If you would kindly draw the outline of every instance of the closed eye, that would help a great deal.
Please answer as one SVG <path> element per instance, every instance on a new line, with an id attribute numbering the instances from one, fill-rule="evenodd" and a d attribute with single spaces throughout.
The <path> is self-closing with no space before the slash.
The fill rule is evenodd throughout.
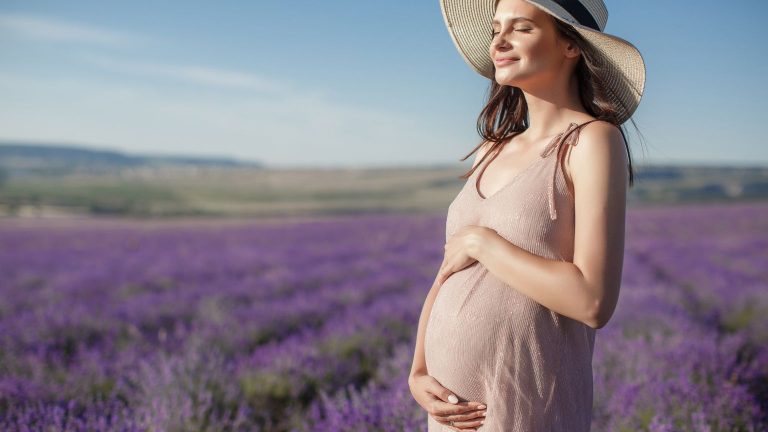
<path id="1" fill-rule="evenodd" d="M 527 28 L 522 28 L 518 29 L 513 29 L 516 31 L 528 33 L 533 29 Z M 491 33 L 491 37 L 493 38 L 500 32 L 496 31 L 492 31 Z"/>

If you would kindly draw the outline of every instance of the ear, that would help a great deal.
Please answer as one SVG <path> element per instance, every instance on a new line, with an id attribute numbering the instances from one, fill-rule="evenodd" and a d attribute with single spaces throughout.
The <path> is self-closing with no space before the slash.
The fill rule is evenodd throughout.
<path id="1" fill-rule="evenodd" d="M 581 50 L 575 42 L 571 40 L 564 40 L 563 47 L 564 53 L 567 58 L 578 58 L 581 54 Z"/>

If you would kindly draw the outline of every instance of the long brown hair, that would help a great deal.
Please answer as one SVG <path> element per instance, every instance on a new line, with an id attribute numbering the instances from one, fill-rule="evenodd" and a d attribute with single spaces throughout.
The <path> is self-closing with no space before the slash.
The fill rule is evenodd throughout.
<path id="1" fill-rule="evenodd" d="M 499 150 L 505 140 L 527 129 L 528 125 L 528 108 L 522 91 L 517 87 L 498 84 L 495 79 L 491 79 L 488 91 L 488 99 L 477 120 L 477 130 L 483 139 L 472 151 L 459 161 L 464 161 L 478 150 L 487 142 L 492 143 L 479 162 L 460 178 L 467 179 L 482 163 L 490 155 Z M 617 126 L 623 137 L 628 156 L 629 186 L 634 185 L 634 171 L 629 147 L 623 126 L 617 124 L 617 115 L 622 109 L 615 100 L 609 97 L 608 90 L 599 77 L 600 63 L 599 54 L 571 25 L 551 16 L 560 38 L 573 41 L 580 49 L 582 53 L 574 70 L 577 79 L 580 99 L 589 114 L 597 119 L 609 122 Z M 637 125 L 632 118 L 633 125 L 637 131 Z"/>

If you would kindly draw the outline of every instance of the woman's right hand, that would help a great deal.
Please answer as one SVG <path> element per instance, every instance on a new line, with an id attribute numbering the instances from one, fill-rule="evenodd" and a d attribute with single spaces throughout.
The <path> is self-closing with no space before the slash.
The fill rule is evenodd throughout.
<path id="1" fill-rule="evenodd" d="M 428 412 L 430 416 L 438 422 L 445 425 L 453 430 L 465 432 L 476 431 L 477 427 L 481 426 L 485 418 L 487 408 L 483 403 L 470 401 L 464 402 L 458 402 L 458 398 L 448 389 L 444 387 L 433 377 L 427 374 L 421 374 L 409 377 L 409 386 L 412 394 L 421 407 Z M 451 403 L 452 399 L 457 403 Z"/>

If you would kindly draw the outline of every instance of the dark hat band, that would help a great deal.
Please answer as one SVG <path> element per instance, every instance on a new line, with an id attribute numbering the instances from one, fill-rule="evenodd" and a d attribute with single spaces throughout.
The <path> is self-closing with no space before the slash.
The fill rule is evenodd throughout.
<path id="1" fill-rule="evenodd" d="M 581 2 L 577 0 L 552 0 L 562 7 L 581 24 L 598 31 L 601 31 L 597 23 L 591 14 Z"/>

